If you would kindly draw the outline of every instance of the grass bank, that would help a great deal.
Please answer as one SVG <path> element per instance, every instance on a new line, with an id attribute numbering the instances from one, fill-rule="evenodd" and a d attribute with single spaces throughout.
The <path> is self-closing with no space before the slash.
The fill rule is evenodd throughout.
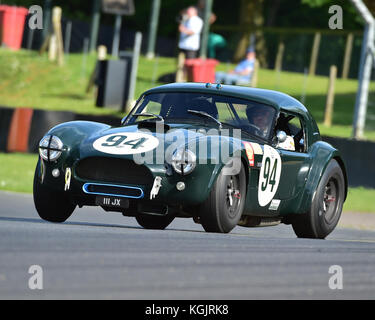
<path id="1" fill-rule="evenodd" d="M 85 91 L 89 77 L 95 65 L 96 55 L 92 54 L 85 57 L 81 54 L 71 54 L 66 57 L 65 67 L 59 67 L 54 63 L 49 62 L 46 55 L 40 56 L 34 51 L 22 50 L 15 52 L 0 48 L 0 105 L 18 107 L 30 107 L 51 110 L 70 111 L 93 114 L 111 114 L 119 116 L 123 115 L 111 109 L 96 108 L 93 90 L 87 95 Z M 356 80 L 337 80 L 333 120 L 333 126 L 329 128 L 322 125 L 328 84 L 328 78 L 323 76 L 306 77 L 302 74 L 289 72 L 275 72 L 274 70 L 260 69 L 258 87 L 263 88 L 282 91 L 304 102 L 318 123 L 322 134 L 331 136 L 350 137 L 353 113 L 357 88 L 358 84 Z M 140 57 L 135 96 L 137 97 L 147 89 L 163 84 L 159 79 L 164 75 L 173 73 L 176 69 L 176 59 L 164 57 L 149 60 L 142 56 Z M 373 113 L 375 118 L 375 83 L 371 82 L 368 112 Z M 367 120 L 366 138 L 375 141 L 375 120 Z M 231 69 L 234 65 L 222 63 L 218 65 L 217 71 L 225 71 Z M 166 81 L 173 81 L 171 77 Z"/>

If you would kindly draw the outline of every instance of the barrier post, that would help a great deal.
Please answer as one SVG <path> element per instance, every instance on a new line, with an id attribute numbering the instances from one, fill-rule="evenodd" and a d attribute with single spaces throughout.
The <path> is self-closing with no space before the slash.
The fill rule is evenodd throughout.
<path id="1" fill-rule="evenodd" d="M 282 63 L 284 52 L 285 46 L 283 41 L 280 41 L 278 47 L 278 49 L 275 64 L 275 71 L 281 71 L 282 69 Z"/>
<path id="2" fill-rule="evenodd" d="M 349 33 L 347 37 L 346 44 L 344 59 L 343 66 L 342 77 L 343 79 L 347 79 L 348 77 L 350 66 L 351 56 L 353 44 L 353 33 Z"/>
<path id="3" fill-rule="evenodd" d="M 56 37 L 56 41 L 57 61 L 59 66 L 62 66 L 64 63 L 64 58 L 63 41 L 61 25 L 61 21 L 62 11 L 60 7 L 54 7 L 53 10 L 53 15 L 52 19 L 53 23 L 53 28 L 54 34 Z"/>
<path id="4" fill-rule="evenodd" d="M 326 103 L 324 121 L 324 125 L 328 126 L 329 128 L 332 124 L 332 117 L 334 101 L 335 82 L 337 74 L 337 67 L 333 64 L 330 68 L 330 73 L 328 91 Z"/>
<path id="5" fill-rule="evenodd" d="M 182 52 L 181 51 L 178 55 L 177 67 L 176 78 L 175 82 L 183 82 L 184 80 L 185 75 L 184 68 L 185 58 L 185 54 Z"/>
<path id="6" fill-rule="evenodd" d="M 321 33 L 320 32 L 316 32 L 314 36 L 314 40 L 313 45 L 311 58 L 310 63 L 309 74 L 311 75 L 315 75 L 318 57 L 320 44 L 321 37 Z"/>
<path id="7" fill-rule="evenodd" d="M 255 61 L 253 75 L 251 81 L 251 87 L 257 87 L 258 77 L 259 65 L 260 67 L 259 61 L 257 58 Z"/>

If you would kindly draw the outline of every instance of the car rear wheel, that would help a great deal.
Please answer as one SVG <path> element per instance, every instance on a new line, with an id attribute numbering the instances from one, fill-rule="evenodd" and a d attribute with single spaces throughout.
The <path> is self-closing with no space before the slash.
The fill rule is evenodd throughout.
<path id="1" fill-rule="evenodd" d="M 227 174 L 226 170 L 222 170 L 217 179 L 208 197 L 201 207 L 200 210 L 200 221 L 205 231 L 209 232 L 228 233 L 237 225 L 241 217 L 244 208 L 246 196 L 246 181 L 245 170 L 241 162 L 241 168 L 239 173 L 234 175 Z"/>
<path id="2" fill-rule="evenodd" d="M 51 222 L 56 222 L 60 223 L 66 221 L 70 217 L 74 210 L 76 206 L 70 202 L 69 197 L 62 190 L 61 192 L 53 190 L 41 184 L 38 177 L 39 163 L 35 172 L 34 178 L 33 191 L 33 195 L 35 207 L 40 217 L 44 220 Z"/>
<path id="3" fill-rule="evenodd" d="M 311 207 L 307 214 L 295 217 L 294 221 L 292 223 L 293 230 L 299 238 L 312 238 L 323 239 L 333 231 L 337 224 L 341 215 L 343 205 L 345 196 L 345 182 L 342 170 L 340 166 L 336 160 L 331 160 L 326 169 L 322 177 L 312 201 Z"/>
<path id="4" fill-rule="evenodd" d="M 136 217 L 136 219 L 139 225 L 146 229 L 152 229 L 163 230 L 174 220 L 174 216 L 171 214 L 163 215 L 157 215 L 145 214 L 139 213 Z"/>

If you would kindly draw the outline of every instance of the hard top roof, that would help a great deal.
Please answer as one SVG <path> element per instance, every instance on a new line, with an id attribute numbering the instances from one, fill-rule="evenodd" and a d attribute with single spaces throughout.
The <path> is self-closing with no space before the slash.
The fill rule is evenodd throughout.
<path id="1" fill-rule="evenodd" d="M 221 95 L 230 96 L 247 99 L 274 106 L 277 110 L 283 109 L 292 112 L 300 114 L 306 117 L 310 118 L 309 112 L 304 105 L 294 98 L 286 94 L 276 91 L 264 89 L 252 88 L 241 86 L 227 85 L 223 85 L 200 83 L 172 83 L 153 88 L 145 92 L 145 94 L 161 92 L 198 92 Z"/>

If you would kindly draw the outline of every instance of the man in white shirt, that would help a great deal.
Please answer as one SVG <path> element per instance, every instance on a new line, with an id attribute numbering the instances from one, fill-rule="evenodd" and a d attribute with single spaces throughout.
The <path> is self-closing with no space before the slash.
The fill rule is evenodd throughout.
<path id="1" fill-rule="evenodd" d="M 197 57 L 200 46 L 200 34 L 202 30 L 203 25 L 203 21 L 198 15 L 198 10 L 192 6 L 186 9 L 186 17 L 179 26 L 180 35 L 179 44 L 179 49 L 184 52 L 187 59 L 192 59 Z"/>

